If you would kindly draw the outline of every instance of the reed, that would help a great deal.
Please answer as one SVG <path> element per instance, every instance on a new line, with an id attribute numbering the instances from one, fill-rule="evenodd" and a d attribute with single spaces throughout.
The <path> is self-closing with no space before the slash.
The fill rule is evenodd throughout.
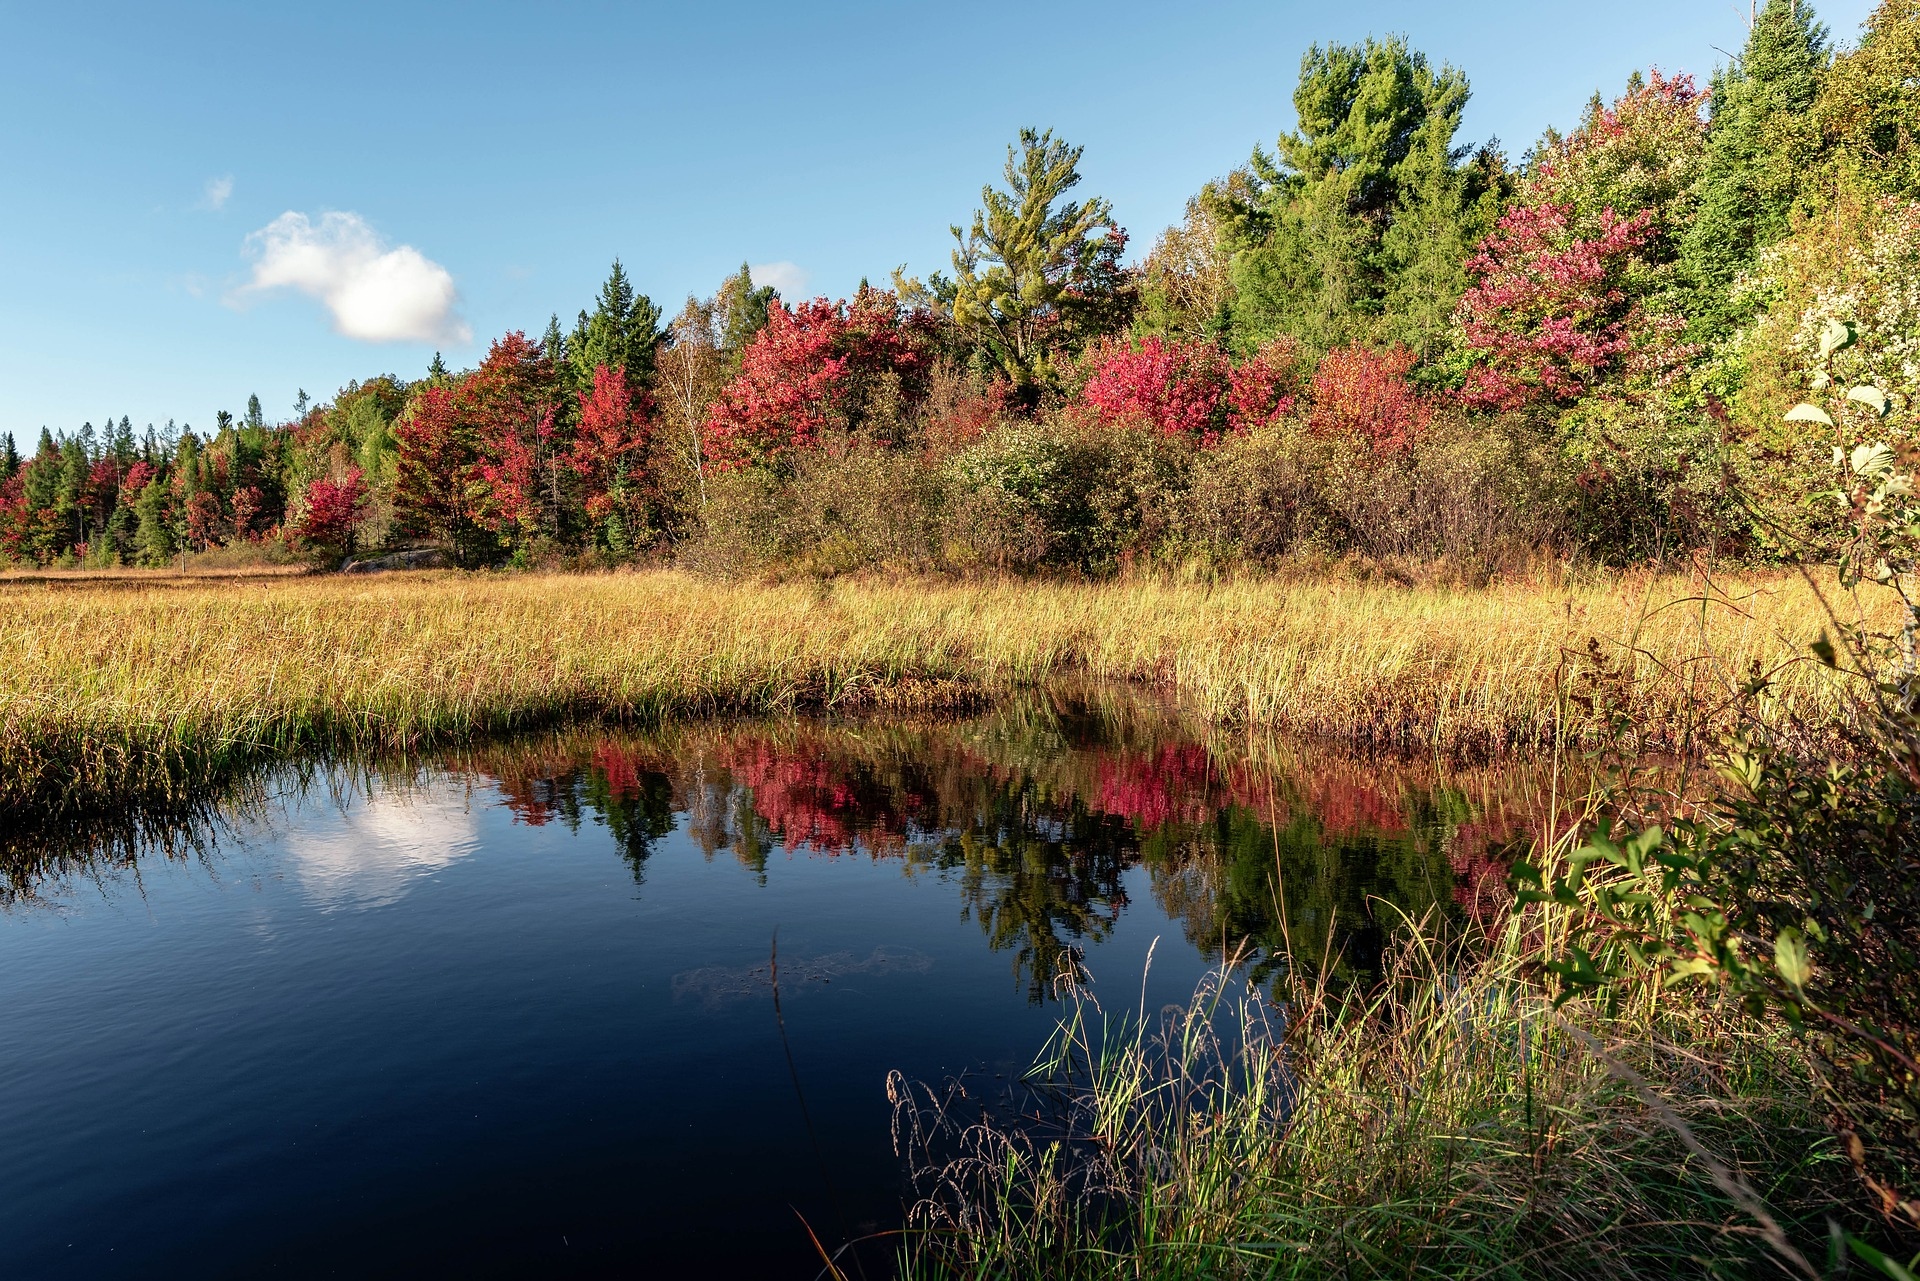
<path id="1" fill-rule="evenodd" d="M 590 718 L 631 722 L 714 711 L 881 706 L 927 709 L 965 704 L 1068 674 L 1163 686 L 1194 714 L 1219 723 L 1257 723 L 1364 744 L 1482 754 L 1568 734 L 1570 672 L 1616 667 L 1623 714 L 1647 746 L 1678 746 L 1715 725 L 1717 701 L 1751 667 L 1787 665 L 1773 691 L 1775 710 L 1817 719 L 1833 698 L 1815 664 L 1791 664 L 1827 621 L 1814 593 L 1792 575 L 1750 576 L 1728 587 L 1640 576 L 1457 589 L 1354 582 L 1107 583 L 911 580 L 720 582 L 671 571 L 587 576 L 426 574 L 391 578 L 139 575 L 0 579 L 0 815 L 47 814 L 187 793 L 245 761 L 322 749 L 414 747 Z M 1647 615 L 1645 602 L 1701 598 Z"/>
<path id="2" fill-rule="evenodd" d="M 1217 971 L 1184 1007 L 1108 1009 L 1082 988 L 1029 1076 L 1033 1095 L 1003 1108 L 892 1077 L 896 1144 L 917 1178 L 900 1271 L 907 1278 L 1411 1277 L 1476 1278 L 1816 1275 L 1803 1246 L 1819 1257 L 1847 1170 L 1812 1104 L 1809 1069 L 1790 1040 L 1728 1006 L 1648 991 L 1616 1010 L 1554 1009 L 1528 974 L 1536 918 L 1478 950 L 1446 945 L 1416 924 L 1378 985 L 1339 994 L 1310 982 L 1282 986 L 1278 1006 Z"/>

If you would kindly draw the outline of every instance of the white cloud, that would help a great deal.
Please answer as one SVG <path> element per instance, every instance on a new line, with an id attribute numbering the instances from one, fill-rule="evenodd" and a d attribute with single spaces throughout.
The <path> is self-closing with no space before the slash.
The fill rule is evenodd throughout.
<path id="1" fill-rule="evenodd" d="M 756 286 L 772 285 L 789 302 L 805 297 L 805 291 L 810 280 L 810 272 L 788 260 L 768 263 L 750 264 L 749 271 Z"/>
<path id="2" fill-rule="evenodd" d="M 234 191 L 234 179 L 230 174 L 209 179 L 204 186 L 201 207 L 216 211 L 222 209 Z"/>
<path id="3" fill-rule="evenodd" d="M 347 337 L 370 342 L 406 341 L 466 343 L 472 331 L 456 313 L 457 292 L 451 273 L 409 245 L 390 248 L 364 219 L 352 212 L 324 212 L 316 223 L 300 212 L 288 211 L 246 238 L 247 252 L 255 258 L 252 280 L 228 296 L 230 304 L 242 305 L 251 294 L 290 287 L 322 302 L 331 313 L 336 331 Z"/>

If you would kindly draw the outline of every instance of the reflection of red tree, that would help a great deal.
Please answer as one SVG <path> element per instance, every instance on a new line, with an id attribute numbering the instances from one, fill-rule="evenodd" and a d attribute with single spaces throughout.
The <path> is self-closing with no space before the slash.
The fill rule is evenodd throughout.
<path id="1" fill-rule="evenodd" d="M 634 798 L 641 793 L 641 777 L 649 773 L 672 774 L 672 762 L 652 751 L 638 749 L 624 744 L 604 741 L 595 745 L 591 756 L 592 766 L 604 777 L 610 796 L 624 800 Z"/>
<path id="2" fill-rule="evenodd" d="M 1303 780 L 1306 804 L 1319 818 L 1324 831 L 1330 834 L 1347 835 L 1368 831 L 1391 834 L 1405 833 L 1407 825 L 1403 801 L 1396 787 L 1391 794 L 1366 772 L 1349 768 L 1323 768 L 1316 769 Z"/>
<path id="3" fill-rule="evenodd" d="M 502 778 L 497 781 L 504 803 L 517 821 L 532 826 L 543 826 L 558 814 L 558 782 L 552 777 L 522 777 L 511 779 Z"/>
<path id="4" fill-rule="evenodd" d="M 1165 746 L 1150 754 L 1119 750 L 1099 752 L 1096 756 L 1097 799 L 1090 799 L 1089 809 L 1129 819 L 1141 831 L 1154 831 L 1173 821 L 1205 821 L 1217 806 L 1213 797 L 1219 780 L 1209 751 L 1196 743 Z"/>
<path id="5" fill-rule="evenodd" d="M 808 848 L 831 855 L 850 851 L 861 838 L 877 852 L 903 849 L 907 824 L 901 806 L 916 807 L 923 799 L 884 785 L 860 786 L 848 762 L 836 762 L 822 744 L 804 741 L 788 744 L 769 739 L 742 737 L 724 744 L 717 758 L 737 783 L 752 789 L 754 808 L 771 832 L 790 849 Z"/>
<path id="6" fill-rule="evenodd" d="M 1385 778 L 1367 765 L 1345 762 L 1323 761 L 1283 775 L 1254 765 L 1237 764 L 1223 772 L 1228 799 L 1282 826 L 1296 813 L 1313 816 L 1327 835 L 1343 836 L 1370 833 L 1397 835 L 1409 830 L 1403 788 L 1396 773 Z"/>
<path id="7" fill-rule="evenodd" d="M 1486 920 L 1507 904 L 1506 882 L 1510 863 L 1502 856 L 1512 837 L 1503 815 L 1487 815 L 1477 821 L 1464 823 L 1455 829 L 1447 843 L 1449 862 L 1455 875 L 1454 897 L 1472 918 Z"/>

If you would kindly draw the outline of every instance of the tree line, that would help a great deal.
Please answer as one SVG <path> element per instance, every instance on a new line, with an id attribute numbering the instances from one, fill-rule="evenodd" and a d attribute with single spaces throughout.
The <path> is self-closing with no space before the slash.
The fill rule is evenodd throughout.
<path id="1" fill-rule="evenodd" d="M 42 435 L 30 457 L 0 437 L 0 558 L 27 564 L 172 564 L 179 556 L 302 556 L 331 563 L 376 549 L 434 543 L 464 566 L 676 560 L 721 569 L 994 568 L 1098 573 L 1162 562 L 1271 563 L 1304 556 L 1440 559 L 1483 570 L 1541 551 L 1625 563 L 1700 549 L 1751 559 L 1790 558 L 1845 519 L 1810 500 L 1831 485 L 1832 449 L 1862 442 L 1868 423 L 1786 423 L 1831 318 L 1856 326 L 1840 377 L 1902 393 L 1920 381 L 1920 0 L 1884 0 L 1851 46 L 1837 46 L 1804 2 L 1766 0 L 1740 52 L 1705 85 L 1651 68 L 1513 161 L 1497 143 L 1461 140 L 1469 80 L 1394 37 L 1310 48 L 1294 95 L 1299 127 L 1202 188 L 1137 266 L 1108 200 L 1079 193 L 1081 150 L 1047 131 L 1023 130 L 954 243 L 949 271 L 862 284 L 851 299 L 784 299 L 743 269 L 669 319 L 618 263 L 573 326 L 501 335 L 475 369 L 372 377 L 270 424 L 256 399 L 203 432 L 115 424 Z"/>

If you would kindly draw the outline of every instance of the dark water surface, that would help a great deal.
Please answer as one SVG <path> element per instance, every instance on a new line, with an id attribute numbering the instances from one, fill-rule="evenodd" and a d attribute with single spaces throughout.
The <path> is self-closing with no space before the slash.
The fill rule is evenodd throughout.
<path id="1" fill-rule="evenodd" d="M 280 771 L 236 785 L 219 818 L 137 844 L 47 855 L 10 871 L 0 921 L 0 1276 L 815 1275 L 821 1267 L 801 1218 L 829 1245 L 899 1225 L 906 1182 L 890 1143 L 886 1072 L 933 1081 L 968 1073 L 986 1091 L 1026 1069 L 1058 1017 L 1055 976 L 1082 966 L 1109 1005 L 1136 1005 L 1149 948 L 1148 1005 L 1184 1000 L 1224 948 L 1248 947 L 1256 980 L 1272 974 L 1283 902 L 1295 949 L 1362 977 L 1393 926 L 1385 903 L 1463 921 L 1543 804 L 1544 779 L 1519 764 L 1471 771 L 1349 760 L 1328 749 L 1207 736 L 1148 706 L 1053 695 L 960 721 L 750 722 L 537 738 L 403 764 Z M 868 1275 L 884 1275 L 894 1245 L 881 1240 L 863 1256 Z M 777 933 L 780 1022 L 768 970 Z"/>

